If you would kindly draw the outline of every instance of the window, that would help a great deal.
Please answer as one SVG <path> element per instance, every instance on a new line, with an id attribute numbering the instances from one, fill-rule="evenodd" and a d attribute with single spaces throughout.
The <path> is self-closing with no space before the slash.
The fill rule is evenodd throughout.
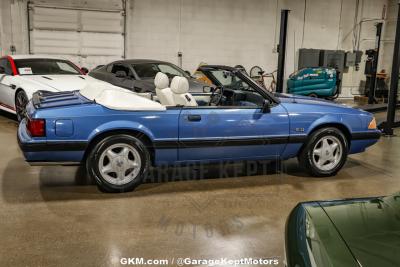
<path id="1" fill-rule="evenodd" d="M 154 79 L 156 75 L 158 72 L 162 72 L 166 74 L 169 78 L 171 78 L 175 76 L 182 76 L 188 78 L 190 77 L 182 70 L 178 68 L 178 67 L 171 64 L 159 63 L 144 63 L 142 64 L 136 64 L 132 65 L 132 66 L 137 74 L 141 79 L 147 79 L 149 78 Z"/>
<path id="2" fill-rule="evenodd" d="M 168 75 L 168 76 L 172 75 L 173 76 L 182 76 L 182 72 L 178 71 L 178 69 L 173 68 L 171 65 L 159 64 L 158 67 L 160 71 Z"/>
<path id="3" fill-rule="evenodd" d="M 240 78 L 232 72 L 223 70 L 214 70 L 209 72 L 216 78 L 221 85 L 227 88 L 234 90 L 239 90 L 254 91 L 248 83 Z"/>
<path id="4" fill-rule="evenodd" d="M 51 59 L 46 59 L 35 58 L 31 59 L 21 59 L 15 60 L 16 67 L 19 71 L 20 75 L 80 75 L 81 73 L 79 69 L 73 64 L 69 61 L 65 60 Z"/>
<path id="5" fill-rule="evenodd" d="M 3 67 L 4 69 L 4 73 L 8 75 L 12 75 L 13 74 L 10 62 L 9 61 L 7 58 L 1 58 L 0 61 L 0 67 Z"/>
<path id="6" fill-rule="evenodd" d="M 106 71 L 110 73 L 112 72 L 113 64 L 109 64 L 108 66 L 107 64 Z"/>
<path id="7" fill-rule="evenodd" d="M 73 73 L 75 70 L 71 65 L 65 62 L 56 62 L 56 63 L 60 69 L 61 70 L 65 72 L 68 72 Z"/>
<path id="8" fill-rule="evenodd" d="M 116 74 L 117 71 L 121 71 L 125 72 L 126 76 L 130 76 L 131 77 L 133 76 L 131 71 L 128 67 L 121 64 L 113 64 L 111 70 L 112 73 L 115 74 Z"/>
<path id="9" fill-rule="evenodd" d="M 262 107 L 264 104 L 264 97 L 251 86 L 247 81 L 243 79 L 234 72 L 226 70 L 219 69 L 209 70 L 209 74 L 214 77 L 218 85 L 223 87 L 223 95 L 222 100 L 220 104 L 222 106 L 237 106 Z"/>

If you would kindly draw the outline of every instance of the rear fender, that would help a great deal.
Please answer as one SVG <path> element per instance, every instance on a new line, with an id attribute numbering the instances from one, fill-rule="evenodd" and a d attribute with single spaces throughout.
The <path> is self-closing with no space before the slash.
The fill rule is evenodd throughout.
<path id="1" fill-rule="evenodd" d="M 120 120 L 118 121 L 114 121 L 103 124 L 98 127 L 91 132 L 88 138 L 89 142 L 91 141 L 97 136 L 102 133 L 111 131 L 116 130 L 133 130 L 141 132 L 149 137 L 152 141 L 154 140 L 154 136 L 150 130 L 148 128 L 141 124 L 136 122 Z"/>

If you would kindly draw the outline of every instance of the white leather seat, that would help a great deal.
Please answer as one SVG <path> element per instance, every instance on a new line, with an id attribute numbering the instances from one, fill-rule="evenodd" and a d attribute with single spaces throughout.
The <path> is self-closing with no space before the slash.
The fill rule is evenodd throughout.
<path id="1" fill-rule="evenodd" d="M 154 82 L 156 89 L 156 94 L 158 99 L 162 105 L 167 106 L 175 106 L 173 99 L 173 95 L 170 88 L 169 87 L 169 80 L 167 75 L 161 72 L 158 72 L 155 77 Z"/>
<path id="2" fill-rule="evenodd" d="M 173 97 L 174 105 L 193 106 L 198 106 L 197 102 L 196 101 L 193 96 L 189 93 L 188 92 L 189 88 L 189 84 L 187 79 L 185 77 L 175 76 L 172 80 L 170 85 Z"/>

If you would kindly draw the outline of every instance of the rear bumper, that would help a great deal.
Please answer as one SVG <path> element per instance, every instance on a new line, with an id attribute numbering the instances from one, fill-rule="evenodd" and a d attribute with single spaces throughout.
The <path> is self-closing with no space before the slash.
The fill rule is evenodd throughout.
<path id="1" fill-rule="evenodd" d="M 26 129 L 26 123 L 24 119 L 19 125 L 17 138 L 19 146 L 24 155 L 26 161 L 32 165 L 76 165 L 81 163 L 87 146 L 87 142 L 63 141 L 48 141 L 44 139 L 33 139 L 28 133 Z"/>

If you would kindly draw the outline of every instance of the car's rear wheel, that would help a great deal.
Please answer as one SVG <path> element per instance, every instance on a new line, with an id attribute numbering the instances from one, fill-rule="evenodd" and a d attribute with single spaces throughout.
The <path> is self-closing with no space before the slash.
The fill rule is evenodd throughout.
<path id="1" fill-rule="evenodd" d="M 26 110 L 26 106 L 28 103 L 28 98 L 26 94 L 23 90 L 19 90 L 16 95 L 15 100 L 16 113 L 18 121 L 21 121 L 25 116 Z"/>
<path id="2" fill-rule="evenodd" d="M 300 153 L 298 158 L 300 165 L 304 167 L 311 175 L 320 177 L 327 176 L 334 176 L 343 166 L 347 158 L 348 150 L 348 143 L 346 138 L 340 130 L 332 127 L 323 128 L 316 131 L 312 134 Z"/>
<path id="3" fill-rule="evenodd" d="M 96 144 L 90 153 L 87 160 L 87 170 L 89 174 L 96 182 L 99 189 L 104 192 L 126 192 L 131 191 L 142 182 L 149 168 L 150 159 L 148 150 L 141 140 L 129 135 L 116 135 L 107 137 Z"/>

